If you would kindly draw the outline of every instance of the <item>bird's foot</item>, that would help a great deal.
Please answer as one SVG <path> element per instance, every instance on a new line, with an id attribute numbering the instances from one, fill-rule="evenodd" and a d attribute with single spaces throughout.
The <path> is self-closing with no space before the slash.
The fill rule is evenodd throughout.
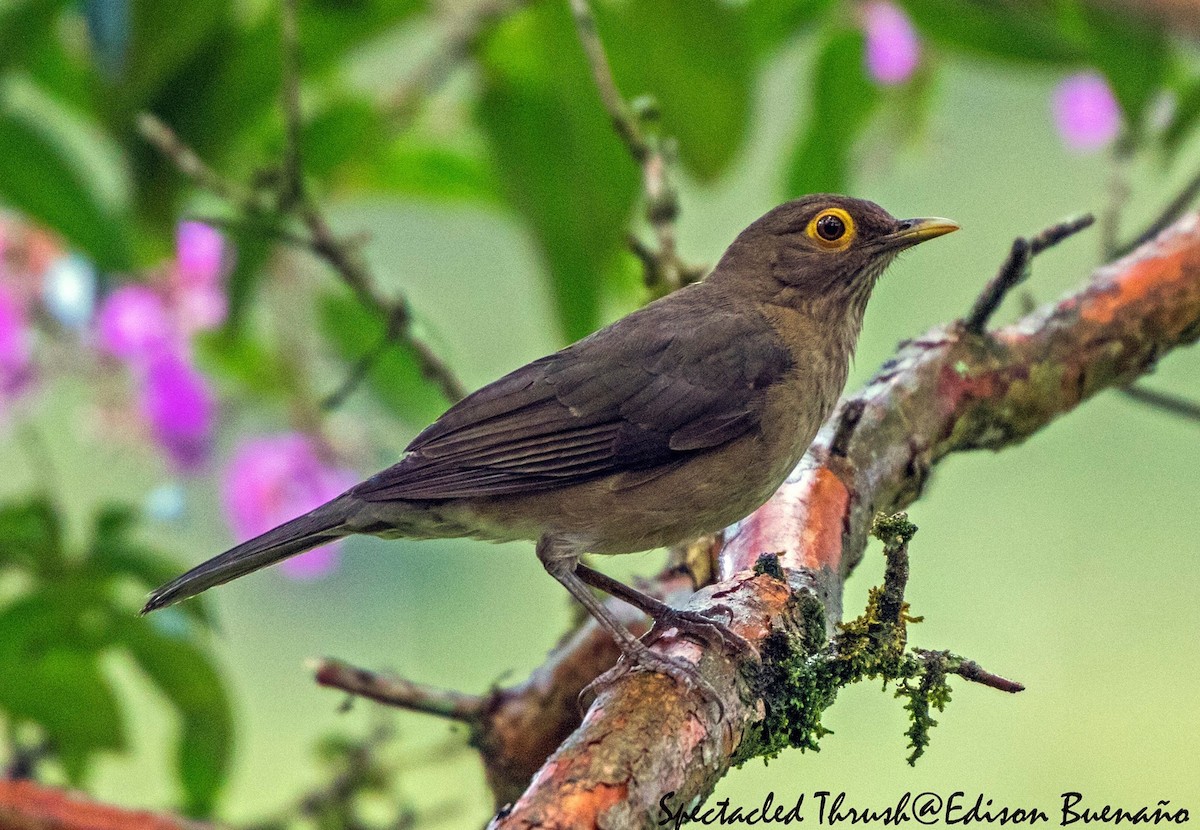
<path id="1" fill-rule="evenodd" d="M 725 706 L 716 689 L 700 673 L 695 666 L 685 661 L 655 652 L 635 639 L 630 647 L 622 647 L 622 657 L 615 665 L 597 677 L 581 690 L 579 697 L 581 704 L 632 671 L 639 670 L 654 672 L 666 675 L 688 692 L 697 691 L 707 700 L 717 705 L 718 719 L 724 716 Z"/>
<path id="2" fill-rule="evenodd" d="M 762 662 L 759 653 L 751 643 L 728 627 L 734 616 L 731 608 L 723 604 L 718 604 L 701 611 L 693 611 L 670 608 L 655 615 L 653 629 L 643 638 L 646 645 L 653 644 L 672 628 L 682 635 L 695 638 L 706 644 L 721 647 L 730 655 L 751 657 L 755 662 Z M 712 618 L 725 615 L 727 622 L 722 623 Z"/>

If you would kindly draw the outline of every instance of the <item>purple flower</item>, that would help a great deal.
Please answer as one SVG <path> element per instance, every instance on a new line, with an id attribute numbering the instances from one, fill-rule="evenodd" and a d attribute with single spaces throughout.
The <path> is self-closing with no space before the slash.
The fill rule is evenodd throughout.
<path id="1" fill-rule="evenodd" d="M 215 328 L 226 320 L 228 304 L 222 283 L 226 272 L 229 258 L 224 240 L 220 232 L 208 225 L 197 222 L 182 222 L 178 225 L 176 238 L 175 299 L 176 312 L 181 329 L 188 333 Z"/>
<path id="2" fill-rule="evenodd" d="M 349 488 L 357 480 L 352 471 L 332 467 L 321 458 L 311 439 L 301 434 L 286 433 L 246 440 L 238 447 L 225 472 L 222 488 L 226 516 L 234 532 L 240 539 L 257 535 L 318 506 Z M 336 568 L 339 543 L 332 543 L 283 562 L 283 573 L 292 579 L 305 580 L 321 577 Z"/>
<path id="3" fill-rule="evenodd" d="M 884 0 L 872 0 L 861 7 L 861 20 L 866 42 L 865 49 L 866 66 L 871 77 L 881 84 L 892 85 L 903 83 L 911 77 L 919 62 L 921 49 L 919 38 L 911 20 L 901 8 Z"/>
<path id="4" fill-rule="evenodd" d="M 225 242 L 220 232 L 207 224 L 193 221 L 179 222 L 176 234 L 176 254 L 178 279 L 183 285 L 196 284 L 212 286 L 220 282 L 224 276 L 227 258 Z"/>
<path id="5" fill-rule="evenodd" d="M 14 397 L 28 388 L 33 379 L 32 350 L 32 334 L 27 321 L 25 309 L 4 285 L 0 283 L 0 398 Z"/>
<path id="6" fill-rule="evenodd" d="M 1083 152 L 1095 151 L 1107 145 L 1117 136 L 1121 123 L 1121 112 L 1110 87 L 1104 78 L 1092 71 L 1070 76 L 1060 83 L 1053 95 L 1053 113 L 1059 133 L 1069 148 Z"/>
<path id="7" fill-rule="evenodd" d="M 173 327 L 164 303 L 158 294 L 148 287 L 140 285 L 126 285 L 115 290 L 105 299 L 100 310 L 97 323 L 100 346 L 107 352 L 120 359 L 133 362 L 144 362 L 165 349 L 173 341 Z"/>
<path id="8" fill-rule="evenodd" d="M 146 366 L 141 393 L 141 410 L 150 426 L 153 436 L 170 458 L 181 470 L 190 471 L 200 467 L 207 460 L 211 448 L 216 410 L 215 402 L 207 381 L 188 361 L 172 350 L 162 350 L 152 358 Z"/>

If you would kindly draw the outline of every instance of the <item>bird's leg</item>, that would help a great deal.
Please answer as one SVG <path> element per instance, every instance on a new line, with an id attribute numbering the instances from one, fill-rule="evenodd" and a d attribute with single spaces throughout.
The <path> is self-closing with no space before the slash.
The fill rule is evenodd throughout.
<path id="1" fill-rule="evenodd" d="M 571 594 L 613 637 L 626 660 L 631 664 L 666 674 L 686 688 L 698 687 L 723 709 L 719 696 L 709 683 L 690 665 L 652 651 L 622 625 L 592 592 L 577 571 L 586 568 L 579 563 L 579 554 L 574 547 L 550 536 L 543 536 L 537 544 L 538 557 L 548 572 L 568 590 Z M 598 678 L 588 688 L 615 678 L 610 672 Z"/>
<path id="2" fill-rule="evenodd" d="M 758 657 L 758 652 L 748 641 L 733 631 L 725 624 L 713 620 L 709 613 L 724 613 L 733 616 L 728 606 L 718 605 L 706 613 L 673 608 L 660 600 L 610 577 L 579 562 L 574 570 L 577 576 L 585 583 L 629 603 L 651 617 L 655 625 L 650 633 L 648 643 L 655 642 L 667 629 L 674 628 L 682 634 L 699 638 L 708 643 L 716 642 L 733 652 Z"/>

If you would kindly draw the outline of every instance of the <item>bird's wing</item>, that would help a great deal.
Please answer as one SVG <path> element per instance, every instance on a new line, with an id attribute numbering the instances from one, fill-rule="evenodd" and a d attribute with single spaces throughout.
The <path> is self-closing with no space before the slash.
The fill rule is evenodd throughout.
<path id="1" fill-rule="evenodd" d="M 690 302 L 657 309 L 653 305 L 560 352 L 524 366 L 463 399 L 415 439 L 401 461 L 358 486 L 353 494 L 368 501 L 464 498 L 534 492 L 617 473 L 629 473 L 630 483 L 652 477 L 692 454 L 730 442 L 758 424 L 764 388 L 780 379 L 791 367 L 791 359 L 764 318 L 756 312 L 738 314 L 691 307 Z"/>

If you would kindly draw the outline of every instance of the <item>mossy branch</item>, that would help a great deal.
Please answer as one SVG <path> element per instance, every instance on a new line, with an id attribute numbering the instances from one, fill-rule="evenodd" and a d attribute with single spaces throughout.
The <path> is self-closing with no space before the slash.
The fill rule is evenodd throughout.
<path id="1" fill-rule="evenodd" d="M 937 724 L 930 712 L 943 710 L 951 695 L 946 675 L 953 673 L 972 679 L 997 677 L 979 669 L 978 673 L 962 672 L 962 665 L 979 666 L 947 651 L 907 650 L 908 626 L 923 619 L 912 615 L 904 596 L 909 576 L 908 545 L 918 529 L 902 512 L 889 516 L 877 515 L 870 533 L 884 543 L 885 569 L 883 584 L 870 589 L 867 605 L 860 616 L 841 625 L 833 639 L 817 644 L 778 631 L 768 637 L 759 689 L 766 706 L 766 716 L 757 727 L 755 739 L 742 745 L 737 762 L 760 756 L 770 760 L 787 747 L 818 751 L 820 739 L 829 732 L 821 723 L 822 713 L 832 705 L 841 689 L 864 680 L 882 680 L 885 688 L 895 682 L 897 697 L 905 698 L 911 722 L 907 735 L 912 752 L 907 760 L 912 765 L 929 744 L 929 730 Z M 1022 685 L 1001 679 L 1004 685 L 988 684 L 1012 692 L 1023 690 Z M 755 570 L 770 572 L 761 556 Z M 823 622 L 806 628 L 823 630 Z"/>

